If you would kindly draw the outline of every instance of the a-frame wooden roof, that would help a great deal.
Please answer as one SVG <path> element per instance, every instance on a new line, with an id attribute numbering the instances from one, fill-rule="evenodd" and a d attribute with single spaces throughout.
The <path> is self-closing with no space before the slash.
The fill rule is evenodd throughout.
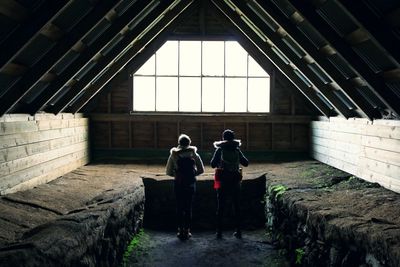
<path id="1" fill-rule="evenodd" d="M 194 14 L 202 14 L 199 10 L 215 10 L 216 23 L 227 29 L 263 67 L 273 64 L 299 89 L 320 112 L 326 116 L 360 117 L 372 119 L 379 118 L 400 118 L 400 2 L 396 0 L 373 1 L 369 0 L 348 1 L 344 0 L 186 0 L 155 0 L 151 1 L 135 0 L 2 0 L 0 4 L 0 116 L 6 113 L 67 112 L 79 112 L 117 74 L 127 66 L 132 70 L 138 69 L 167 38 L 180 38 L 176 30 Z M 206 16 L 198 15 L 199 25 L 207 25 Z M 201 37 L 204 32 L 194 33 Z"/>

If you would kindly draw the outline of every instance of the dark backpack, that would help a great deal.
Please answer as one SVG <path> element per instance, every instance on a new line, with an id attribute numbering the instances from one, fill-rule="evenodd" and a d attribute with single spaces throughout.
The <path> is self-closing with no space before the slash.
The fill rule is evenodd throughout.
<path id="1" fill-rule="evenodd" d="M 178 157 L 176 164 L 177 164 L 176 175 L 175 175 L 178 182 L 180 182 L 186 184 L 191 184 L 195 182 L 196 167 L 196 163 L 194 158 L 192 157 Z"/>
<path id="2" fill-rule="evenodd" d="M 231 172 L 239 170 L 240 158 L 238 149 L 222 149 L 221 156 L 222 168 L 228 171 L 232 171 Z"/>

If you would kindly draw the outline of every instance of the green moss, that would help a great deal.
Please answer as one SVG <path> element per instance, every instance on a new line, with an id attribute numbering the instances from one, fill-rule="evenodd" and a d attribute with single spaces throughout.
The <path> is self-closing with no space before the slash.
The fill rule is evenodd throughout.
<path id="1" fill-rule="evenodd" d="M 268 190 L 270 195 L 274 195 L 275 201 L 276 201 L 286 192 L 288 188 L 286 186 L 282 185 L 272 185 L 274 186 L 270 186 Z"/>
<path id="2" fill-rule="evenodd" d="M 304 250 L 301 248 L 297 248 L 295 251 L 295 264 L 297 265 L 301 265 L 303 260 L 303 258 L 305 254 Z"/>
<path id="3" fill-rule="evenodd" d="M 139 231 L 133 238 L 129 244 L 123 255 L 122 264 L 123 267 L 127 266 L 128 261 L 130 257 L 139 247 L 143 247 L 143 244 L 148 238 L 147 234 L 144 231 L 144 229 L 140 229 Z"/>

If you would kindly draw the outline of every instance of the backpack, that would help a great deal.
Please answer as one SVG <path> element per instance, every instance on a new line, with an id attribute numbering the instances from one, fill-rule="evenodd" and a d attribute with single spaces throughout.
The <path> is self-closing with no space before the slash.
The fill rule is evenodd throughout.
<path id="1" fill-rule="evenodd" d="M 194 158 L 192 157 L 181 157 L 179 156 L 176 162 L 177 167 L 175 171 L 175 175 L 177 182 L 178 182 L 186 184 L 191 184 L 195 182 L 196 167 L 196 163 Z"/>
<path id="2" fill-rule="evenodd" d="M 237 149 L 222 149 L 221 155 L 222 167 L 224 170 L 231 171 L 231 172 L 239 170 L 240 159 L 239 152 Z"/>

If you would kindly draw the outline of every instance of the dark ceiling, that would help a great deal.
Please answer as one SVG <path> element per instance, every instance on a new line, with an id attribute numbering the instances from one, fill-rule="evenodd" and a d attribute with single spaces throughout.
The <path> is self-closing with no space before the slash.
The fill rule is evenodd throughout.
<path id="1" fill-rule="evenodd" d="M 168 39 L 236 39 L 264 67 L 271 63 L 282 72 L 309 100 L 324 116 L 400 119 L 400 1 L 396 0 L 339 0 L 157 0 L 153 1 L 135 0 L 1 0 L 0 8 L 0 116 L 6 113 L 67 112 L 79 112 L 117 74 L 124 68 L 137 69 Z"/>

